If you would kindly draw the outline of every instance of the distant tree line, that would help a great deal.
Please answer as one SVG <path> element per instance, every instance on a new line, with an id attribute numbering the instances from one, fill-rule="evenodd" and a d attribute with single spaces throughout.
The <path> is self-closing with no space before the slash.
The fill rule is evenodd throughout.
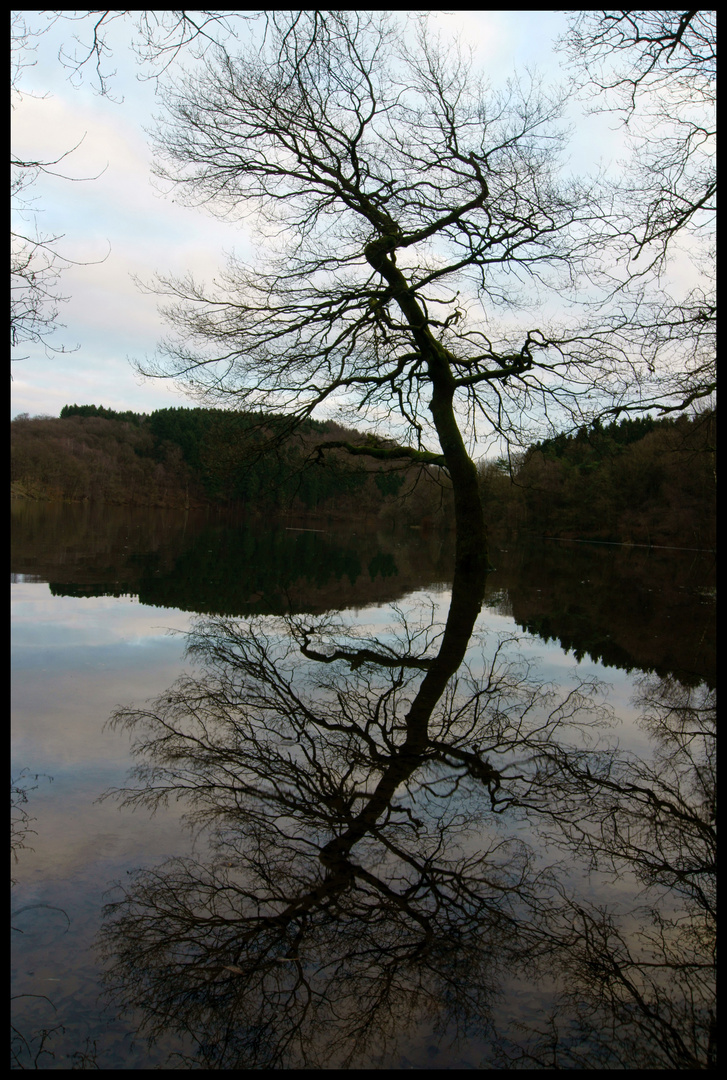
<path id="1" fill-rule="evenodd" d="M 225 505 L 251 510 L 388 514 L 426 521 L 446 520 L 451 505 L 448 478 L 436 466 L 354 457 L 335 449 L 320 456 L 315 449 L 326 442 L 362 442 L 363 436 L 332 422 L 309 421 L 293 438 L 271 440 L 277 429 L 283 430 L 285 417 L 205 408 L 166 408 L 149 413 L 118 412 L 100 405 L 64 405 L 59 418 L 19 416 L 11 424 L 11 482 L 15 496 L 76 500 L 103 500 L 120 504 L 171 506 Z M 393 444 L 367 437 L 383 446 Z"/>
<path id="2" fill-rule="evenodd" d="M 27 497 L 100 500 L 123 504 L 169 506 L 223 505 L 261 511 L 334 512 L 342 515 L 373 514 L 417 522 L 451 521 L 451 493 L 446 477 L 435 466 L 353 457 L 335 448 L 321 457 L 314 449 L 327 442 L 360 442 L 363 436 L 332 422 L 309 421 L 305 430 L 270 452 L 270 435 L 285 424 L 285 417 L 205 408 L 166 408 L 147 414 L 76 404 L 63 406 L 60 418 L 19 416 L 11 423 L 11 476 L 13 493 Z M 488 522 L 494 533 L 517 531 L 565 538 L 714 548 L 716 528 L 716 413 L 711 409 L 692 416 L 627 418 L 604 425 L 600 421 L 534 444 L 516 460 L 481 461 L 478 473 Z"/>
<path id="3" fill-rule="evenodd" d="M 513 529 L 563 538 L 714 548 L 716 530 L 716 413 L 711 409 L 692 416 L 630 418 L 604 425 L 597 420 L 592 425 L 533 444 L 518 460 L 480 463 L 480 481 L 489 519 Z"/>
<path id="4" fill-rule="evenodd" d="M 138 414 L 130 410 L 120 412 L 101 406 L 72 404 L 74 405 L 66 405 L 61 409 L 60 418 L 64 419 L 71 416 L 94 417 L 102 417 L 106 419 L 127 422 L 138 426 L 148 419 L 147 413 Z"/>

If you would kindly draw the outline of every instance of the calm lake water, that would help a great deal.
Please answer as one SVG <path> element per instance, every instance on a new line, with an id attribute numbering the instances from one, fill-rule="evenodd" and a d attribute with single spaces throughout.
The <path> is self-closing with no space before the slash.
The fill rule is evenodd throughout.
<path id="1" fill-rule="evenodd" d="M 248 521 L 214 514 L 17 503 L 12 505 L 13 1068 L 702 1068 L 714 1063 L 714 809 L 715 557 L 709 553 L 511 539 L 493 547 L 484 594 L 454 578 L 451 536 L 320 521 Z"/>

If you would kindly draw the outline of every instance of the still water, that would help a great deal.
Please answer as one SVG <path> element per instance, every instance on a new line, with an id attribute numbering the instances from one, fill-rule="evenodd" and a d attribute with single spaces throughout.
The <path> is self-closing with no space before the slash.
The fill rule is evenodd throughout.
<path id="1" fill-rule="evenodd" d="M 492 546 L 492 570 L 483 584 L 454 580 L 451 536 L 320 521 L 244 521 L 211 514 L 23 503 L 12 506 L 13 1068 L 70 1068 L 704 1068 L 713 1058 L 715 559 L 707 553 L 510 540 Z"/>

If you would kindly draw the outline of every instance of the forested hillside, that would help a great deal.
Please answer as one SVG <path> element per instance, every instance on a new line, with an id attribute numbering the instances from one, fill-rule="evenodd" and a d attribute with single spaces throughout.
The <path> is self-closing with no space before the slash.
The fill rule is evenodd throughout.
<path id="1" fill-rule="evenodd" d="M 509 528 L 541 535 L 577 539 L 714 548 L 716 541 L 716 412 L 707 411 L 691 417 L 627 419 L 604 426 L 596 420 L 591 426 L 533 445 L 511 469 L 504 461 L 480 464 L 480 479 L 489 518 Z"/>
<path id="2" fill-rule="evenodd" d="M 353 457 L 338 449 L 317 456 L 315 447 L 330 441 L 365 442 L 363 435 L 329 422 L 310 422 L 302 433 L 273 452 L 263 450 L 261 440 L 283 423 L 283 418 L 201 408 L 168 408 L 147 414 L 121 413 L 92 405 L 64 406 L 60 418 L 18 417 L 11 423 L 12 491 L 18 496 L 72 500 L 104 500 L 118 504 L 169 506 L 231 505 L 252 512 L 291 510 L 301 513 L 326 512 L 344 516 L 373 514 L 421 521 L 447 520 L 451 510 L 449 486 L 437 468 Z M 480 463 L 479 471 L 489 529 L 565 538 L 714 548 L 716 528 L 715 413 L 710 411 L 692 417 L 627 419 L 604 426 L 599 423 L 535 444 L 510 467 L 503 461 Z"/>
<path id="3" fill-rule="evenodd" d="M 276 450 L 265 450 L 264 440 L 283 424 L 283 418 L 203 408 L 167 408 L 147 414 L 119 412 L 93 405 L 70 405 L 63 407 L 60 418 L 19 416 L 11 424 L 11 491 L 17 497 L 75 500 L 103 500 L 117 504 L 164 506 L 224 505 L 262 512 L 285 510 L 350 514 L 404 514 L 413 521 L 446 516 L 450 488 L 438 468 L 352 457 L 340 449 L 317 454 L 316 447 L 331 441 L 365 442 L 363 435 L 330 422 L 309 422 L 295 438 L 286 438 Z"/>

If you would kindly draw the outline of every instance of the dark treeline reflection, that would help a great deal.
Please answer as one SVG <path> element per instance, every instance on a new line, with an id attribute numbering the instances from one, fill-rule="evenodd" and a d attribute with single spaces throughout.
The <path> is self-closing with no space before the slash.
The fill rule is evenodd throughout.
<path id="1" fill-rule="evenodd" d="M 187 1044 L 168 1064 L 194 1068 L 405 1067 L 407 1042 L 424 1029 L 442 1042 L 444 1068 L 461 1059 L 489 1067 L 704 1068 L 713 1063 L 714 716 L 711 695 L 656 677 L 643 678 L 639 694 L 656 749 L 652 763 L 619 751 L 609 740 L 610 715 L 601 686 L 591 679 L 556 692 L 518 655 L 516 638 L 480 639 L 474 631 L 485 583 L 456 575 L 445 625 L 423 608 L 416 619 L 399 612 L 395 630 L 376 639 L 330 615 L 200 620 L 188 643 L 194 669 L 147 708 L 119 708 L 112 723 L 133 731 L 138 762 L 132 787 L 111 793 L 132 808 L 181 799 L 199 836 L 199 854 L 135 873 L 109 905 L 101 937 L 110 1000 L 137 1020 L 140 1033 L 161 1045 L 171 1032 Z M 507 1022 L 506 982 L 517 976 L 550 989 L 544 1021 L 518 1030 Z M 636 883 L 628 909 L 583 899 L 575 885 L 585 872 L 604 881 Z"/>
<path id="2" fill-rule="evenodd" d="M 453 537 L 447 532 L 381 528 L 375 521 L 348 527 L 322 519 L 263 521 L 212 514 L 118 507 L 17 503 L 13 505 L 12 571 L 50 582 L 53 596 L 135 595 L 145 604 L 225 616 L 314 612 L 392 602 L 415 590 L 452 581 Z M 646 671 L 693 686 L 716 683 L 715 556 L 708 553 L 541 541 L 514 536 L 493 545 L 492 557 L 496 570 L 486 581 L 485 604 L 499 607 L 527 631 L 557 642 L 577 658 L 588 656 L 609 666 Z"/>
<path id="3" fill-rule="evenodd" d="M 348 525 L 325 518 L 253 518 L 230 514 L 80 505 L 15 503 L 13 507 L 12 571 L 50 582 L 52 595 L 84 597 L 134 595 L 144 604 L 220 615 L 275 614 L 291 611 L 318 611 L 392 601 L 423 585 L 452 581 L 453 544 L 450 532 L 426 534 L 412 528 L 385 529 L 375 520 Z"/>
<path id="4" fill-rule="evenodd" d="M 714 688 L 716 679 L 716 558 L 713 553 L 552 540 L 539 543 L 508 543 L 506 552 L 498 552 L 498 567 L 508 585 L 509 611 L 522 628 L 546 640 L 553 639 L 578 659 L 586 655 L 611 667 L 642 670 L 695 686 L 703 682 Z"/>

